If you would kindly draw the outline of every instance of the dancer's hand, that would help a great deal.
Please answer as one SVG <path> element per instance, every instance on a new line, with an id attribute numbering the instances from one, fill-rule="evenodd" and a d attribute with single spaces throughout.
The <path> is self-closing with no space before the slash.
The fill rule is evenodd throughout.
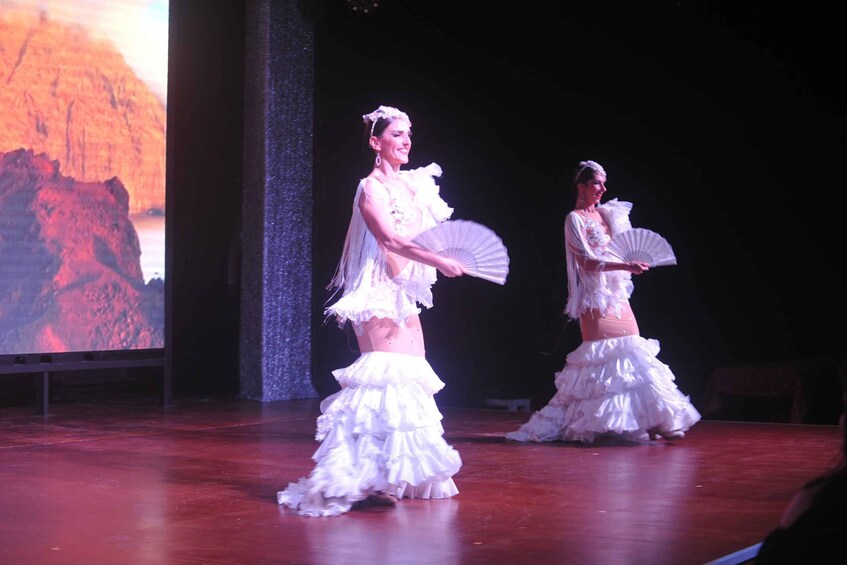
<path id="1" fill-rule="evenodd" d="M 455 277 L 463 275 L 467 273 L 461 263 L 453 259 L 444 257 L 440 266 L 437 266 L 438 271 L 448 277 Z"/>
<path id="2" fill-rule="evenodd" d="M 649 270 L 650 267 L 649 264 L 639 261 L 632 261 L 627 263 L 629 271 L 633 274 L 637 275 Z"/>

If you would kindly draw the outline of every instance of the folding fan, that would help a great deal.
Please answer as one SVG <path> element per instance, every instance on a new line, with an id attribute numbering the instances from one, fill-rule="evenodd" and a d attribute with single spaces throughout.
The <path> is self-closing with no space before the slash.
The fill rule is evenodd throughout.
<path id="1" fill-rule="evenodd" d="M 670 265 L 676 265 L 677 261 L 671 246 L 664 238 L 657 233 L 643 228 L 633 228 L 617 234 L 612 238 L 608 246 L 608 251 L 618 258 L 624 261 L 640 261 L 646 263 L 652 267 Z"/>
<path id="2" fill-rule="evenodd" d="M 443 222 L 421 233 L 412 240 L 415 244 L 440 255 L 454 259 L 462 264 L 467 274 L 502 285 L 505 283 L 508 274 L 509 258 L 507 251 L 502 241 L 490 228 L 474 222 L 465 220 L 453 220 Z"/>

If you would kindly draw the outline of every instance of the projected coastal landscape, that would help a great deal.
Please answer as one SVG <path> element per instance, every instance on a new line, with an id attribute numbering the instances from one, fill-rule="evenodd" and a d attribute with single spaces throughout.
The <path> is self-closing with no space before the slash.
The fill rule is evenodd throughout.
<path id="1" fill-rule="evenodd" d="M 0 1 L 0 162 L 0 355 L 162 348 L 164 343 L 166 93 L 168 2 L 117 0 L 108 2 L 34 1 Z"/>

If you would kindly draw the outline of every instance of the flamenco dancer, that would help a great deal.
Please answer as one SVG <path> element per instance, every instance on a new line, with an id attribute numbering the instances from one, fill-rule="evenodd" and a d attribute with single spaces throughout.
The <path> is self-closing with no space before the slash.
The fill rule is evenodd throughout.
<path id="1" fill-rule="evenodd" d="M 322 442 L 311 458 L 317 463 L 310 475 L 278 492 L 278 502 L 305 516 L 335 516 L 360 507 L 393 505 L 403 498 L 445 499 L 459 492 L 452 478 L 463 464 L 457 451 L 444 440 L 440 414 L 433 395 L 445 386 L 425 359 L 425 342 L 420 320 L 421 306 L 433 307 L 431 288 L 440 272 L 449 278 L 466 274 L 460 262 L 424 249 L 411 241 L 416 235 L 448 219 L 453 211 L 440 196 L 433 178 L 442 174 L 437 164 L 409 171 L 400 168 L 408 163 L 411 146 L 411 122 L 407 114 L 387 105 L 363 116 L 367 146 L 376 154 L 371 173 L 359 182 L 341 258 L 329 288 L 343 291 L 341 297 L 324 311 L 342 326 L 352 324 L 361 355 L 352 365 L 332 372 L 342 389 L 322 402 L 317 422 L 316 440 Z"/>
<path id="2" fill-rule="evenodd" d="M 622 262 L 608 251 L 609 242 L 614 235 L 631 228 L 629 217 L 632 204 L 615 199 L 600 204 L 606 189 L 606 172 L 600 164 L 590 161 L 581 161 L 574 174 L 573 187 L 576 199 L 575 208 L 567 215 L 564 226 L 566 249 L 568 296 L 565 313 L 570 319 L 579 320 L 582 343 L 568 355 L 564 368 L 555 374 L 556 393 L 546 406 L 531 415 L 530 420 L 516 430 L 506 434 L 506 439 L 520 442 L 575 441 L 591 443 L 599 436 L 615 436 L 635 441 L 683 439 L 686 431 L 700 419 L 700 414 L 674 384 L 675 378 L 669 367 L 658 360 L 659 344 L 657 340 L 642 338 L 629 299 L 634 288 L 630 277 L 648 271 L 650 265 L 639 261 Z"/>

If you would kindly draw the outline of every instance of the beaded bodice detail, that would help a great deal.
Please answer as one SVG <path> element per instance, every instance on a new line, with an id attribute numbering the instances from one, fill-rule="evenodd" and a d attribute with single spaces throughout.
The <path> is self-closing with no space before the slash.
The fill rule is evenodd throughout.
<path id="1" fill-rule="evenodd" d="M 387 183 L 382 183 L 389 195 L 389 208 L 392 219 L 395 232 L 402 237 L 410 237 L 416 235 L 420 232 L 422 213 L 420 205 L 416 204 L 413 193 L 406 189 L 392 186 Z"/>
<path id="2" fill-rule="evenodd" d="M 583 216 L 585 223 L 585 235 L 587 243 L 598 256 L 602 256 L 605 252 L 611 238 L 597 221 Z"/>

